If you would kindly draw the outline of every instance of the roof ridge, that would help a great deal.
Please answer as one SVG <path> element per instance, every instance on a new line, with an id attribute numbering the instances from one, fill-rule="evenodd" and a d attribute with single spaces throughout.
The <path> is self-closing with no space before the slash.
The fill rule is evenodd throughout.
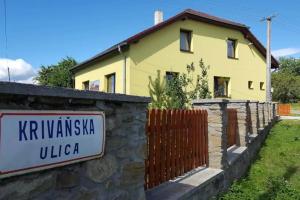
<path id="1" fill-rule="evenodd" d="M 229 23 L 235 24 L 239 26 L 247 27 L 249 27 L 244 24 L 239 22 L 238 22 L 230 20 L 223 18 L 213 15 L 203 12 L 188 8 L 189 9 L 187 9 L 184 11 L 190 14 L 198 15 L 204 17 L 208 17 L 212 19 L 212 20 L 221 21 Z"/>

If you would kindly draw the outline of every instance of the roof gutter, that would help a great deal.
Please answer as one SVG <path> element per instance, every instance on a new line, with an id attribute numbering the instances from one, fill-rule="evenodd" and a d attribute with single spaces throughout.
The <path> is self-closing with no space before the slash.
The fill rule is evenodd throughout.
<path id="1" fill-rule="evenodd" d="M 108 49 L 107 49 L 101 53 L 96 55 L 93 57 L 82 62 L 70 69 L 71 72 L 74 73 L 87 65 L 88 65 L 94 62 L 94 61 L 104 59 L 111 55 L 115 52 L 115 53 L 119 53 L 119 49 L 121 49 L 123 52 L 122 48 L 129 46 L 127 42 L 122 42 L 118 44 L 117 44 L 112 47 Z"/>

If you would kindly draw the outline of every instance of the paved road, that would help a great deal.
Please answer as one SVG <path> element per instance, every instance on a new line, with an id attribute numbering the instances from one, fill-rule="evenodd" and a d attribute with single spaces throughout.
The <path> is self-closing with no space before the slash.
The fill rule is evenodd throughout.
<path id="1" fill-rule="evenodd" d="M 300 111 L 298 110 L 291 110 L 291 113 L 294 114 L 300 114 Z"/>
<path id="2" fill-rule="evenodd" d="M 300 120 L 300 116 L 280 116 L 280 119 L 289 120 Z"/>

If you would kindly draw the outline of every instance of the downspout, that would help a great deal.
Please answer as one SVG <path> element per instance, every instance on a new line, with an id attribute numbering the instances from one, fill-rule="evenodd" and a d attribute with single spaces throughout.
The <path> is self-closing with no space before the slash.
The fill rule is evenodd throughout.
<path id="1" fill-rule="evenodd" d="M 126 59 L 127 59 L 126 55 L 123 54 L 125 53 L 123 53 L 120 45 L 118 45 L 118 50 L 120 54 L 121 55 L 122 55 L 124 59 L 123 66 L 123 93 L 126 94 Z"/>

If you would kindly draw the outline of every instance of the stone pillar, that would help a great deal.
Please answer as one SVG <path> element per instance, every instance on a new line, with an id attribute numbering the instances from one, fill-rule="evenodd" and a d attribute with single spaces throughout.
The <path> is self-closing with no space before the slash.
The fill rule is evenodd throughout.
<path id="1" fill-rule="evenodd" d="M 277 102 L 273 102 L 273 119 L 276 121 L 278 118 L 278 112 L 277 114 L 278 110 L 277 112 L 278 104 Z"/>
<path id="2" fill-rule="evenodd" d="M 268 106 L 269 118 L 268 122 L 271 123 L 273 118 L 272 115 L 272 103 L 270 102 L 268 102 Z"/>
<path id="3" fill-rule="evenodd" d="M 228 166 L 227 157 L 227 135 L 226 131 L 227 125 L 227 104 L 228 100 L 222 99 L 208 99 L 206 100 L 197 100 L 193 101 L 193 107 L 207 110 L 208 114 L 208 143 L 209 163 L 209 167 L 214 168 L 224 169 Z"/>
<path id="4" fill-rule="evenodd" d="M 265 124 L 264 109 L 264 104 L 263 102 L 259 102 L 258 105 L 259 122 L 259 128 L 262 129 L 264 128 Z"/>
<path id="5" fill-rule="evenodd" d="M 258 132 L 259 125 L 258 112 L 258 101 L 250 101 L 249 104 L 250 112 L 250 116 L 249 120 L 251 121 L 250 124 L 251 125 L 250 128 L 250 134 L 257 134 Z"/>
<path id="6" fill-rule="evenodd" d="M 265 101 L 263 105 L 264 107 L 264 125 L 267 126 L 269 121 L 269 117 L 267 116 L 269 116 L 268 113 L 268 105 Z"/>
<path id="7" fill-rule="evenodd" d="M 238 137 L 237 141 L 237 145 L 241 146 L 245 146 L 247 145 L 249 129 L 250 125 L 250 116 L 249 101 L 245 100 L 230 100 L 230 101 L 227 106 L 228 108 L 232 108 L 237 110 L 238 131 L 237 133 Z"/>

